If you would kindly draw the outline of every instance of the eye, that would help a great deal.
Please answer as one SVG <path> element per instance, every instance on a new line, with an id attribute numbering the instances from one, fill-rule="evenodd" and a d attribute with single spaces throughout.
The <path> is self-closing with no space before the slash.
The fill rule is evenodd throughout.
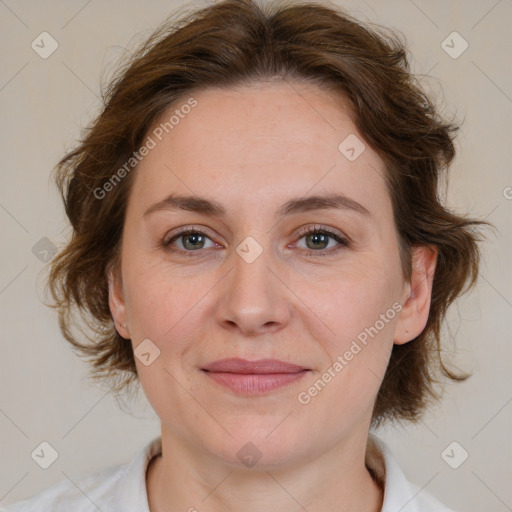
<path id="1" fill-rule="evenodd" d="M 304 239 L 306 247 L 304 248 L 313 256 L 322 256 L 331 254 L 338 251 L 341 247 L 347 247 L 349 244 L 348 240 L 344 237 L 326 228 L 315 226 L 306 228 L 300 231 L 299 236 L 299 241 Z"/>
<path id="2" fill-rule="evenodd" d="M 309 256 L 318 256 L 331 255 L 343 247 L 349 246 L 348 239 L 328 229 L 317 226 L 303 228 L 299 233 L 299 241 L 292 245 L 304 249 Z M 194 256 L 194 253 L 200 253 L 200 250 L 215 247 L 219 247 L 208 235 L 199 229 L 191 227 L 183 229 L 162 242 L 162 246 L 167 250 L 180 253 L 189 256 Z M 304 239 L 307 247 L 301 247 L 299 242 Z"/>
<path id="3" fill-rule="evenodd" d="M 217 246 L 204 232 L 194 228 L 187 228 L 175 234 L 170 238 L 164 241 L 162 245 L 167 249 L 185 252 L 196 252 L 198 250 Z M 175 241 L 179 242 L 177 250 L 173 245 Z M 206 245 L 207 241 L 210 241 L 211 245 L 209 246 Z"/>

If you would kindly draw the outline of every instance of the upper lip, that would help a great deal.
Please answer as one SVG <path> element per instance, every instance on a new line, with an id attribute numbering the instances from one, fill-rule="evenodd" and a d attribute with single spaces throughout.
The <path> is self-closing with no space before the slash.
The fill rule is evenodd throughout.
<path id="1" fill-rule="evenodd" d="M 253 361 L 237 358 L 227 358 L 213 362 L 202 369 L 211 372 L 220 372 L 242 374 L 256 374 L 289 373 L 296 373 L 307 369 L 307 368 L 294 364 L 275 359 L 262 359 Z"/>

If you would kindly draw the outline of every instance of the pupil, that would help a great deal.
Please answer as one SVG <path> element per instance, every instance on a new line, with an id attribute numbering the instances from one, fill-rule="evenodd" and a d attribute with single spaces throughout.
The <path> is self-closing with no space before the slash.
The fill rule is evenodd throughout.
<path id="1" fill-rule="evenodd" d="M 310 235 L 312 242 L 313 240 L 314 247 L 318 248 L 318 245 L 314 245 L 318 243 L 318 242 L 324 246 L 326 246 L 325 245 L 327 241 L 327 236 L 324 234 L 320 234 L 317 233 Z"/>
<path id="2" fill-rule="evenodd" d="M 193 248 L 197 248 L 197 243 L 199 242 L 200 244 L 202 236 L 203 235 L 197 234 L 190 234 L 185 236 L 185 247 L 187 247 L 187 241 L 191 242 L 190 246 Z"/>

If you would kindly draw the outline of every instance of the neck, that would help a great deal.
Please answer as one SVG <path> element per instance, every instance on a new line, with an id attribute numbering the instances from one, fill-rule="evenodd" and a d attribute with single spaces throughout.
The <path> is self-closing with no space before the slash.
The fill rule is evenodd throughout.
<path id="1" fill-rule="evenodd" d="M 162 454 L 151 461 L 146 476 L 148 499 L 151 512 L 173 512 L 179 510 L 194 512 L 214 512 L 243 509 L 247 512 L 270 510 L 274 512 L 287 512 L 291 509 L 353 511 L 379 512 L 382 506 L 383 488 L 372 476 L 365 464 L 366 436 L 348 440 L 315 458 L 304 462 L 262 470 L 235 467 L 208 456 L 166 431 L 162 430 Z"/>

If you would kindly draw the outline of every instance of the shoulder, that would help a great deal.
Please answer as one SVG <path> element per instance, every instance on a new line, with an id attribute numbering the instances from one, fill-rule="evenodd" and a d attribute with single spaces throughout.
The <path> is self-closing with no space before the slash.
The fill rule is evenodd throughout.
<path id="1" fill-rule="evenodd" d="M 76 512 L 88 512 L 99 508 L 105 512 L 110 511 L 108 500 L 117 484 L 121 479 L 126 470 L 127 465 L 117 465 L 98 471 L 83 475 L 69 477 L 41 491 L 29 499 L 17 502 L 0 511 L 3 512 L 62 512 L 72 510 Z"/>
<path id="2" fill-rule="evenodd" d="M 412 511 L 412 510 L 420 512 L 456 512 L 443 504 L 438 500 L 433 495 L 422 489 L 416 485 L 409 483 L 410 488 L 414 492 L 414 496 L 413 500 L 414 502 L 415 508 L 409 507 L 411 508 L 404 507 L 403 511 L 406 512 Z"/>
<path id="3" fill-rule="evenodd" d="M 381 512 L 395 512 L 400 509 L 403 512 L 455 512 L 440 502 L 431 494 L 424 489 L 409 481 L 406 477 L 397 460 L 389 448 L 381 439 L 370 433 L 368 440 L 366 459 L 367 464 L 383 483 L 384 489 L 384 499 Z"/>
<path id="4" fill-rule="evenodd" d="M 0 510 L 0 512 L 94 512 L 100 511 L 105 512 L 149 512 L 146 489 L 145 476 L 149 460 L 155 455 L 161 451 L 161 438 L 156 438 L 142 448 L 131 462 L 124 464 L 113 465 L 98 471 L 76 476 L 67 476 L 61 481 L 47 488 L 30 498 L 13 504 Z"/>

